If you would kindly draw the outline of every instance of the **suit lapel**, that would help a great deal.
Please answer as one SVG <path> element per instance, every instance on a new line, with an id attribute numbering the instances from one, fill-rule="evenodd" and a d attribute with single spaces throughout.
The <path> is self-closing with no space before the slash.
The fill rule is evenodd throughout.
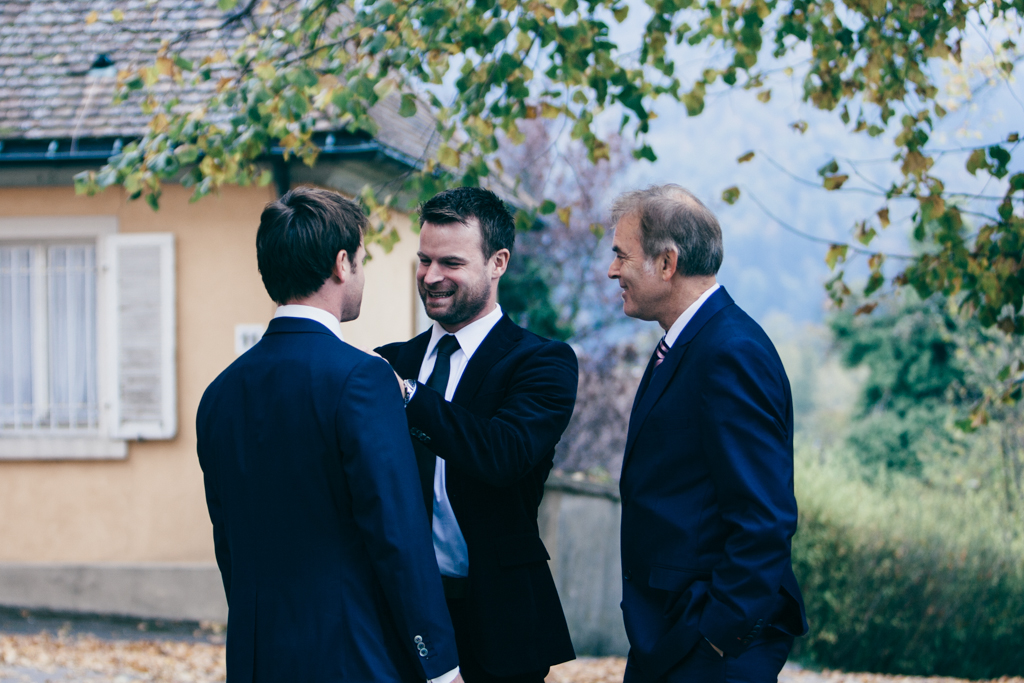
<path id="1" fill-rule="evenodd" d="M 733 302 L 724 288 L 720 288 L 704 303 L 685 327 L 670 349 L 661 365 L 653 370 L 653 355 L 645 377 L 650 379 L 645 389 L 642 381 L 630 418 L 623 464 L 623 468 L 628 459 L 637 436 L 643 424 L 651 410 L 668 386 L 670 381 L 678 369 L 690 343 L 711 318 L 723 308 Z"/>
<path id="2" fill-rule="evenodd" d="M 523 331 L 504 314 L 473 354 L 463 372 L 452 400 L 452 402 L 465 407 L 470 405 L 488 371 L 502 358 L 508 353 L 523 336 Z"/>
<path id="3" fill-rule="evenodd" d="M 431 336 L 431 329 L 424 332 L 402 345 L 398 352 L 394 365 L 395 369 L 402 378 L 416 380 L 418 376 Z"/>

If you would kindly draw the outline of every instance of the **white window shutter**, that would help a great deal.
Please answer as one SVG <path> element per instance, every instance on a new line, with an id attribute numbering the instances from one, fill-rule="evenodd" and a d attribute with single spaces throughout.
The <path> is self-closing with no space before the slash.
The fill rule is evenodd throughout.
<path id="1" fill-rule="evenodd" d="M 111 438 L 135 440 L 173 439 L 177 430 L 175 278 L 174 238 L 168 233 L 121 234 L 106 238 L 106 269 L 108 362 L 107 366 L 111 381 L 109 422 Z"/>

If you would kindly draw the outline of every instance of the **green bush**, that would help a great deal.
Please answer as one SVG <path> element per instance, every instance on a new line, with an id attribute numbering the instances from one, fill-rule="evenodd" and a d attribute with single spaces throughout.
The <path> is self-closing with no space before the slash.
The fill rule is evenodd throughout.
<path id="1" fill-rule="evenodd" d="M 794 568 L 804 592 L 811 632 L 797 641 L 793 657 L 811 665 L 854 671 L 981 678 L 1024 674 L 1024 552 L 1018 525 L 988 499 L 969 492 L 958 494 L 928 488 L 917 480 L 899 476 L 869 485 L 834 460 L 826 463 L 804 450 L 798 452 L 796 485 L 801 522 L 793 543 Z"/>

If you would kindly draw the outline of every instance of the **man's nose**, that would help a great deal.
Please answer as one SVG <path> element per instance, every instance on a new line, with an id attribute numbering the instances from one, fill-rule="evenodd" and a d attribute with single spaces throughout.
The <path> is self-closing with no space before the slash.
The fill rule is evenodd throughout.
<path id="1" fill-rule="evenodd" d="M 609 267 L 607 275 L 611 279 L 618 279 L 619 275 L 619 270 L 617 266 L 617 260 L 613 260 Z"/>
<path id="2" fill-rule="evenodd" d="M 426 269 L 423 280 L 424 280 L 425 284 L 435 284 L 444 280 L 444 276 L 439 266 L 435 263 L 431 263 Z"/>

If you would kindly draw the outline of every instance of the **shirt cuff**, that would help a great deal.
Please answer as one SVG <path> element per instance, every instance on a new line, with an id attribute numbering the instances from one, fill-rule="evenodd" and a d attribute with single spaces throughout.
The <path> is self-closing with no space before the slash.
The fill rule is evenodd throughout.
<path id="1" fill-rule="evenodd" d="M 460 669 L 458 666 L 450 671 L 436 678 L 428 679 L 427 683 L 450 683 L 460 674 Z"/>

